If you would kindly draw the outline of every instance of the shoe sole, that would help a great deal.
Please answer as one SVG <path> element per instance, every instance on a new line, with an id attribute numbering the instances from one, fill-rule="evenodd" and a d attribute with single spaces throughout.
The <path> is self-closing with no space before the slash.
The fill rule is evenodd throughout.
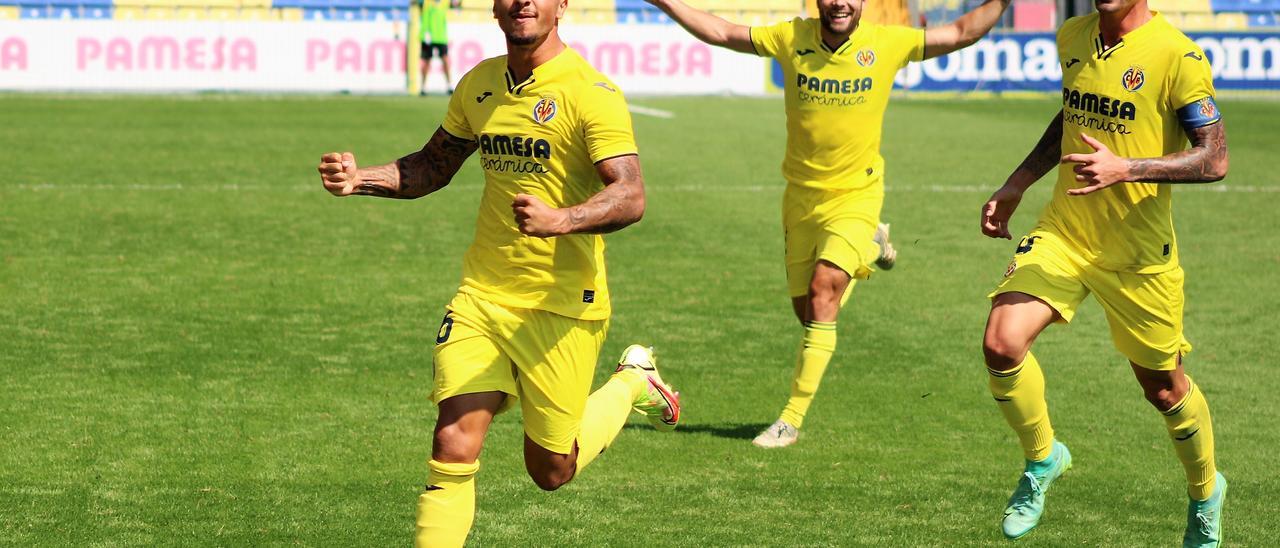
<path id="1" fill-rule="evenodd" d="M 753 440 L 752 445 L 764 449 L 774 449 L 788 447 L 795 444 L 799 440 L 796 438 L 785 444 L 777 445 L 765 445 L 757 443 Z"/>
<path id="2" fill-rule="evenodd" d="M 665 431 L 672 430 L 678 425 L 681 410 L 678 395 L 670 390 L 667 386 L 652 376 L 646 374 L 646 378 L 652 388 L 656 390 L 663 399 L 667 406 L 672 411 L 670 420 L 666 419 L 664 414 L 656 419 L 651 415 L 645 414 L 657 429 Z"/>
<path id="3" fill-rule="evenodd" d="M 1218 477 L 1222 480 L 1222 490 L 1221 499 L 1219 505 L 1219 540 L 1216 548 L 1220 548 L 1225 545 L 1225 526 L 1223 525 L 1225 521 L 1225 513 L 1222 511 L 1225 506 L 1225 500 L 1228 493 L 1228 484 L 1223 476 L 1219 473 Z"/>

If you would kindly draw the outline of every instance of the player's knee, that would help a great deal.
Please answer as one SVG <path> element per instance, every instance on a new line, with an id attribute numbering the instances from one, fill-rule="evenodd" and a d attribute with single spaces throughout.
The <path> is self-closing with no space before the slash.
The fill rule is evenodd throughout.
<path id="1" fill-rule="evenodd" d="M 1153 392 L 1145 392 L 1146 399 L 1158 410 L 1162 412 L 1168 411 L 1177 405 L 1181 398 L 1176 397 L 1171 390 L 1162 390 Z"/>
<path id="2" fill-rule="evenodd" d="M 849 282 L 848 275 L 834 268 L 824 268 L 815 271 L 809 285 L 809 294 L 811 297 L 819 297 L 827 299 L 838 299 L 842 294 Z"/>
<path id="3" fill-rule="evenodd" d="M 551 463 L 543 463 L 543 464 L 527 466 L 527 471 L 530 477 L 539 488 L 545 491 L 555 491 L 573 479 L 576 469 L 576 463 L 570 463 L 566 466 L 561 464 Z"/>
<path id="4" fill-rule="evenodd" d="M 816 311 L 834 309 L 838 309 L 840 299 L 843 293 L 843 289 L 838 282 L 821 277 L 816 276 L 811 282 L 809 288 L 808 300 L 811 308 Z"/>
<path id="5" fill-rule="evenodd" d="M 434 434 L 432 455 L 434 459 L 443 462 L 473 462 L 478 458 L 483 440 L 483 436 L 475 436 L 465 430 L 457 424 L 450 424 L 437 427 Z"/>
<path id="6" fill-rule="evenodd" d="M 1158 411 L 1165 412 L 1174 408 L 1185 397 L 1185 393 L 1180 393 L 1172 386 L 1143 386 L 1144 395 L 1148 402 L 1152 404 Z"/>
<path id="7" fill-rule="evenodd" d="M 1027 342 L 1021 341 L 995 330 L 988 330 L 984 336 L 983 349 L 986 366 L 992 370 L 1003 371 L 1016 367 L 1025 357 L 1027 350 Z"/>

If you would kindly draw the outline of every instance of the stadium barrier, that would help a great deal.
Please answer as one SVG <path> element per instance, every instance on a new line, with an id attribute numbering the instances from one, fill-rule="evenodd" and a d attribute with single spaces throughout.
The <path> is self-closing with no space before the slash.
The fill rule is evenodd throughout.
<path id="1" fill-rule="evenodd" d="M 403 21 L 330 22 L 20 20 L 0 22 L 0 90 L 188 91 L 195 90 L 317 92 L 403 93 L 409 88 L 407 26 Z M 565 39 L 630 94 L 725 94 L 758 95 L 779 91 L 785 84 L 777 64 L 701 44 L 675 26 L 600 25 L 564 28 Z M 971 48 L 940 58 L 914 64 L 897 74 L 897 87 L 925 91 L 1056 91 L 1061 74 L 1052 33 L 996 34 Z M 1280 90 L 1280 32 L 1245 32 L 1241 33 L 1190 33 L 1211 61 L 1217 87 L 1223 90 Z M 484 59 L 504 52 L 503 36 L 493 24 L 453 24 L 451 50 L 456 75 Z"/>
<path id="2" fill-rule="evenodd" d="M 1010 33 L 992 35 L 969 48 L 943 57 L 912 64 L 898 74 L 894 84 L 901 88 L 925 91 L 1056 91 L 1060 89 L 1061 69 L 1056 49 L 1055 35 L 1051 33 Z M 1280 32 L 1240 32 L 1220 33 L 1193 32 L 1187 33 L 1204 51 L 1211 64 L 1216 88 L 1220 90 L 1280 90 Z M 772 79 L 775 84 L 780 78 L 780 69 L 774 66 Z"/>
<path id="3" fill-rule="evenodd" d="M 213 90 L 245 91 L 403 93 L 407 90 L 406 22 L 340 22 L 160 21 L 26 20 L 0 22 L 0 90 L 187 91 Z M 562 35 L 571 45 L 631 94 L 693 94 L 726 93 L 763 95 L 767 78 L 761 60 L 704 45 L 676 27 L 605 26 L 566 28 Z M 455 74 L 461 74 L 482 60 L 505 52 L 504 38 L 495 24 L 452 24 L 451 52 Z"/>

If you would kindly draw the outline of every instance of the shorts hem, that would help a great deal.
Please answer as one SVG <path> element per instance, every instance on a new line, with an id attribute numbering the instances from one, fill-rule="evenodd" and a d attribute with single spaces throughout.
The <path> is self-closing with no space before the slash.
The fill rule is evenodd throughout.
<path id="1" fill-rule="evenodd" d="M 988 299 L 993 302 L 1000 295 L 1010 293 L 1021 293 L 1032 297 L 1044 303 L 1054 310 L 1058 317 L 1053 323 L 1062 323 L 1069 324 L 1074 316 L 1074 310 L 1062 303 L 1028 291 L 1015 288 L 1002 289 L 998 288 L 988 295 Z"/>
<path id="2" fill-rule="evenodd" d="M 1130 362 L 1144 369 L 1154 371 L 1171 371 L 1176 369 L 1179 362 L 1180 358 L 1185 356 L 1191 353 L 1193 348 L 1190 343 L 1184 343 L 1180 347 L 1178 351 L 1164 361 L 1154 365 L 1147 365 L 1131 358 L 1130 356 L 1125 356 Z"/>
<path id="3" fill-rule="evenodd" d="M 433 391 L 431 398 L 434 404 L 438 405 L 443 401 L 449 398 L 463 395 L 493 392 L 500 392 L 508 396 L 507 400 L 503 402 L 501 411 L 511 406 L 514 399 L 518 399 L 519 395 L 500 386 L 493 386 L 486 384 L 479 384 L 475 385 L 466 386 L 443 392 L 439 391 Z"/>
<path id="4" fill-rule="evenodd" d="M 844 261 L 825 255 L 819 255 L 815 262 L 820 261 L 826 261 L 836 266 L 851 276 L 851 278 L 858 280 L 864 280 L 869 279 L 874 270 L 869 267 L 867 262 L 864 261 L 860 254 L 857 254 L 856 262 L 860 263 L 858 267 L 851 270 L 846 265 L 840 264 Z M 841 236 L 837 236 L 853 249 L 857 250 L 846 239 Z"/>
<path id="5" fill-rule="evenodd" d="M 542 448 L 554 453 L 562 455 L 568 455 L 573 453 L 574 448 L 579 445 L 577 441 L 581 434 L 580 431 L 574 435 L 569 443 L 564 446 L 553 444 L 544 443 L 544 440 L 540 440 L 531 435 L 526 429 L 523 434 Z M 554 448 L 547 445 L 556 445 Z"/>

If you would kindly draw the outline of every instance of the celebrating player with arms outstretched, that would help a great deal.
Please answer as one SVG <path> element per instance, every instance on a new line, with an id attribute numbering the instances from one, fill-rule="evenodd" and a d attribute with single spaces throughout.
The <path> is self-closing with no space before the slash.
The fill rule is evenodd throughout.
<path id="1" fill-rule="evenodd" d="M 1069 322 L 1083 299 L 1092 292 L 1106 313 L 1114 345 L 1128 360 L 1148 400 L 1162 413 L 1188 481 L 1190 498 L 1184 546 L 1218 546 L 1225 481 L 1215 469 L 1211 420 L 1204 394 L 1183 371 L 1182 357 L 1192 348 L 1183 335 L 1183 277 L 1170 212 L 1172 184 L 1216 181 L 1225 177 L 1228 161 L 1225 132 L 1215 102 L 1209 63 L 1200 48 L 1141 0 L 1095 0 L 1098 13 L 1065 21 L 1057 36 L 1063 71 L 1063 106 L 1031 153 L 983 208 L 982 231 L 990 237 L 1012 238 L 1007 224 L 1027 188 L 1062 160 L 1054 195 L 1033 231 L 1023 238 L 993 299 L 984 342 L 990 389 L 1006 419 L 1017 433 L 1027 460 L 1025 472 L 1004 513 L 1003 532 L 1015 539 L 1035 528 L 1044 509 L 1044 492 L 1072 463 L 1066 446 L 1055 440 L 1044 397 L 1044 377 L 1029 346 L 1050 323 Z"/>
<path id="2" fill-rule="evenodd" d="M 464 257 L 463 280 L 436 337 L 433 398 L 439 408 L 426 489 L 418 501 L 416 544 L 420 546 L 462 546 L 471 527 L 475 508 L 475 475 L 484 438 L 495 415 L 520 401 L 525 429 L 524 455 L 527 471 L 539 488 L 554 490 L 569 481 L 613 441 L 634 406 L 662 430 L 674 427 L 681 413 L 677 397 L 658 375 L 649 349 L 634 345 L 625 350 L 613 378 L 588 397 L 598 353 L 604 340 L 610 312 L 601 234 L 618 230 L 640 220 L 644 210 L 644 187 L 626 103 L 618 88 L 560 40 L 557 29 L 568 3 L 564 0 L 494 0 L 494 14 L 507 37 L 508 55 L 483 61 L 460 81 L 441 126 L 422 150 L 385 165 L 360 169 L 350 153 L 325 154 L 319 168 L 325 186 L 332 194 L 417 198 L 446 186 L 469 155 L 479 149 L 486 179 L 474 242 Z"/>
<path id="3" fill-rule="evenodd" d="M 783 200 L 783 222 L 786 235 L 785 261 L 789 291 L 796 316 L 805 328 L 790 395 L 779 419 L 753 440 L 760 447 L 781 447 L 793 444 L 836 345 L 836 319 L 856 280 L 869 277 L 872 263 L 885 270 L 893 267 L 897 254 L 889 242 L 888 226 L 879 223 L 884 190 L 883 159 L 879 153 L 883 119 L 895 73 L 909 62 L 939 56 L 973 44 L 992 28 L 1009 0 L 989 0 L 950 24 L 926 30 L 861 22 L 863 0 L 818 0 L 819 19 L 800 18 L 770 26 L 749 28 L 689 7 L 680 0 L 649 0 L 700 40 L 740 52 L 775 58 L 784 69 L 788 144 L 782 171 L 788 183 Z"/>

